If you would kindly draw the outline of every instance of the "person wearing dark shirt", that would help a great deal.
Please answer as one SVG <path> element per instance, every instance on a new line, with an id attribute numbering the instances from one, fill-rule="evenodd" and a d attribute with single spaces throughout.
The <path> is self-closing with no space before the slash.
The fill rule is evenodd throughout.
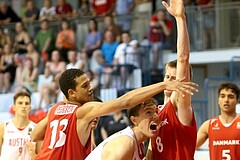
<path id="1" fill-rule="evenodd" d="M 0 5 L 0 24 L 4 24 L 2 25 L 7 24 L 13 22 L 18 22 L 22 20 L 17 16 L 17 15 L 12 9 L 11 7 L 6 4 L 6 2 L 1 2 Z"/>

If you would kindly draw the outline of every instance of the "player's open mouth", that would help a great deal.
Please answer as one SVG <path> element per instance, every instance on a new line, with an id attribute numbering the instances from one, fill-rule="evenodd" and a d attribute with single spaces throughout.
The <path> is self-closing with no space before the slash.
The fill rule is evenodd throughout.
<path id="1" fill-rule="evenodd" d="M 155 130 L 153 131 L 157 130 L 157 124 L 154 123 L 150 125 L 150 130 Z"/>

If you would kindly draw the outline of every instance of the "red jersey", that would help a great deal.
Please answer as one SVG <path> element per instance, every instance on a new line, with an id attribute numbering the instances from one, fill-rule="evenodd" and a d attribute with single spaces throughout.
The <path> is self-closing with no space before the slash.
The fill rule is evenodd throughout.
<path id="1" fill-rule="evenodd" d="M 156 28 L 152 27 L 151 26 L 150 31 L 149 38 L 150 42 L 165 42 L 166 37 L 163 32 L 164 31 L 159 32 L 161 33 L 157 32 L 155 34 L 154 29 Z M 173 22 L 167 19 L 164 21 L 165 24 L 169 30 L 173 30 Z M 158 21 L 158 17 L 155 15 L 154 14 L 151 18 L 152 23 L 153 22 L 157 22 Z"/>
<path id="2" fill-rule="evenodd" d="M 55 11 L 56 9 L 56 14 L 59 15 L 63 15 L 68 13 L 72 13 L 73 10 L 71 5 L 69 3 L 65 3 L 63 6 L 57 5 Z"/>
<path id="3" fill-rule="evenodd" d="M 73 104 L 65 103 L 61 102 L 62 103 L 57 103 L 50 111 L 48 119 L 48 123 L 42 147 L 40 151 L 36 157 L 36 160 L 84 160 L 86 157 L 91 151 L 91 137 L 90 135 L 86 145 L 87 146 L 83 146 L 80 141 L 78 137 L 77 128 L 76 129 L 77 123 L 76 113 L 77 109 L 77 108 L 81 107 L 75 104 Z"/>
<path id="4" fill-rule="evenodd" d="M 97 15 L 101 15 L 107 13 L 114 4 L 115 2 L 115 0 L 93 0 L 92 5 L 95 10 Z"/>
<path id="5" fill-rule="evenodd" d="M 190 126 L 186 126 L 182 125 L 178 118 L 176 114 L 176 112 L 170 100 L 166 105 L 161 108 L 159 108 L 159 114 L 158 112 L 161 122 L 161 126 L 156 135 L 152 138 L 151 139 L 152 149 L 153 159 L 156 160 L 163 160 L 161 159 L 168 160 L 193 160 L 195 151 L 196 144 L 197 130 L 195 118 L 193 113 L 192 125 Z"/>
<path id="6" fill-rule="evenodd" d="M 210 120 L 208 132 L 209 139 L 209 143 L 210 159 L 213 160 L 240 160 L 240 116 L 238 116 L 229 126 L 225 126 L 223 125 L 218 117 L 213 118 Z"/>

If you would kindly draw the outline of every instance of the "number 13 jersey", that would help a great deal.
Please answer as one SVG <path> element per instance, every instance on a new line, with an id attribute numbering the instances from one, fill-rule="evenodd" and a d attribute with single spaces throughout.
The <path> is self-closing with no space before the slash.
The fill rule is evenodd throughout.
<path id="1" fill-rule="evenodd" d="M 74 104 L 62 103 L 58 103 L 52 107 L 48 116 L 48 122 L 46 131 L 44 139 L 43 145 L 35 160 L 84 160 L 86 157 L 91 151 L 91 140 L 90 136 L 85 146 L 82 145 L 78 137 L 77 130 L 77 123 L 76 112 L 78 107 L 80 107 L 81 106 Z"/>

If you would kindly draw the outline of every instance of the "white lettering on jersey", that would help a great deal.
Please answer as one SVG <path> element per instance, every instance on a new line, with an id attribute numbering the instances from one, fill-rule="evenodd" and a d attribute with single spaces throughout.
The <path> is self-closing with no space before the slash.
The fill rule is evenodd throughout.
<path id="1" fill-rule="evenodd" d="M 217 146 L 230 145 L 240 145 L 240 140 L 214 140 L 213 142 L 213 146 Z"/>
<path id="2" fill-rule="evenodd" d="M 159 127 L 163 127 L 163 126 L 168 124 L 168 121 L 166 117 L 163 121 L 161 121 L 159 125 L 161 126 Z"/>
<path id="3" fill-rule="evenodd" d="M 62 115 L 69 114 L 73 113 L 75 109 L 77 106 L 78 105 L 67 104 L 65 105 L 59 105 L 55 111 L 54 114 L 58 115 Z"/>

